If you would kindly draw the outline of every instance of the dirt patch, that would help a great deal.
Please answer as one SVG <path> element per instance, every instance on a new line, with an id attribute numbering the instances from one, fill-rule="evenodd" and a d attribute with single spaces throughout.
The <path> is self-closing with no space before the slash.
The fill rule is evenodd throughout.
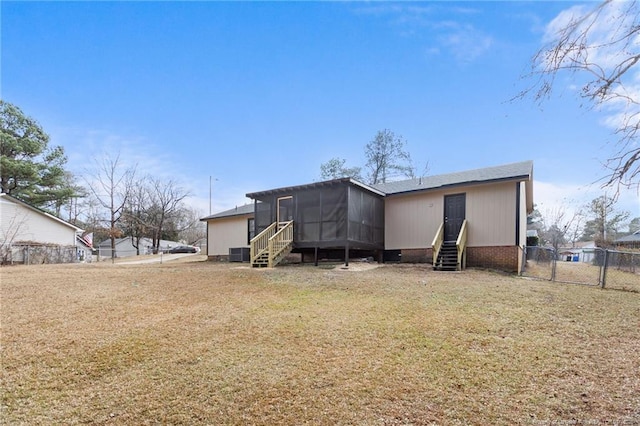
<path id="1" fill-rule="evenodd" d="M 344 264 L 336 266 L 335 270 L 342 271 L 356 272 L 369 271 L 380 267 L 383 265 L 376 263 L 361 262 L 359 263 L 349 263 L 349 265 Z"/>

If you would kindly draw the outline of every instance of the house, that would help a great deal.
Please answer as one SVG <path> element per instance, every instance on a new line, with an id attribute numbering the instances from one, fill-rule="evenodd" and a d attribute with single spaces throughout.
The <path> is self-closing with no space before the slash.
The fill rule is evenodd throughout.
<path id="1" fill-rule="evenodd" d="M 575 243 L 570 247 L 563 247 L 558 249 L 558 260 L 570 262 L 579 262 L 590 263 L 594 261 L 595 257 L 595 253 L 597 246 L 595 241 L 588 241 L 584 242 L 580 241 Z"/>
<path id="2" fill-rule="evenodd" d="M 399 251 L 403 261 L 426 261 L 441 262 L 438 258 L 442 249 L 455 252 L 453 245 L 457 246 L 457 269 L 469 266 L 491 268 L 515 272 L 520 272 L 526 239 L 527 214 L 533 210 L 533 162 L 526 161 L 506 165 L 426 177 L 377 185 L 378 189 L 385 193 L 385 250 Z"/>
<path id="3" fill-rule="evenodd" d="M 85 236 L 76 235 L 76 242 L 78 262 L 82 262 L 89 263 L 93 261 L 93 256 L 94 248 L 92 243 L 92 239 L 88 238 L 85 234 Z"/>
<path id="4" fill-rule="evenodd" d="M 229 211 L 201 219 L 208 222 L 208 254 L 210 258 L 227 253 L 233 236 L 235 245 L 250 246 L 253 265 L 274 265 L 289 252 L 301 253 L 303 261 L 340 257 L 348 264 L 350 257 L 372 256 L 380 261 L 429 262 L 437 269 L 462 269 L 466 266 L 493 268 L 515 272 L 520 270 L 526 241 L 526 217 L 533 209 L 533 162 L 525 162 L 375 185 L 369 185 L 347 178 L 260 191 L 247 194 L 253 201 L 253 218 L 249 208 L 239 215 Z M 253 219 L 256 237 L 248 244 L 250 224 Z"/>
<path id="5" fill-rule="evenodd" d="M 250 241 L 255 236 L 254 215 L 254 204 L 248 204 L 202 218 L 201 220 L 207 222 L 207 240 L 206 245 L 208 258 L 211 260 L 229 260 L 230 251 L 244 253 L 250 249 Z"/>
<path id="6" fill-rule="evenodd" d="M 153 241 L 149 238 L 141 238 L 137 248 L 134 245 L 134 239 L 130 237 L 124 237 L 115 239 L 115 253 L 113 257 L 118 258 L 129 257 L 131 256 L 153 254 Z M 97 245 L 99 259 L 108 259 L 112 258 L 111 239 L 106 239 Z M 174 241 L 164 240 L 159 240 L 159 252 L 165 252 L 174 247 L 181 245 L 180 243 Z"/>
<path id="7" fill-rule="evenodd" d="M 617 239 L 613 241 L 613 245 L 615 246 L 617 250 L 634 249 L 640 249 L 640 230 L 639 230 L 631 234 Z"/>
<path id="8" fill-rule="evenodd" d="M 0 196 L 0 254 L 2 263 L 71 263 L 81 261 L 91 261 L 91 249 L 90 244 L 80 242 L 83 230 L 74 225 L 7 194 L 3 193 Z"/>

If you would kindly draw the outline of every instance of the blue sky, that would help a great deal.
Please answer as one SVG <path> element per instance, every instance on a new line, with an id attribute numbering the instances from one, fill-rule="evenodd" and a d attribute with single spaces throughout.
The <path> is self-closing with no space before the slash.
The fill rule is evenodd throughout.
<path id="1" fill-rule="evenodd" d="M 176 179 L 192 192 L 190 204 L 209 214 L 209 177 L 213 175 L 213 212 L 249 202 L 244 193 L 320 180 L 320 165 L 333 157 L 346 158 L 348 166 L 364 165 L 364 147 L 381 129 L 389 129 L 404 138 L 419 171 L 428 160 L 430 175 L 528 160 L 534 160 L 535 202 L 544 209 L 563 201 L 573 209 L 603 193 L 593 182 L 605 174 L 600 162 L 613 152 L 611 132 L 600 113 L 581 108 L 568 80 L 561 83 L 555 97 L 541 107 L 530 100 L 508 101 L 529 83 L 519 77 L 528 70 L 530 58 L 541 45 L 547 23 L 576 2 L 17 2 L 1 2 L 2 26 L 2 97 L 36 119 L 51 136 L 51 144 L 65 146 L 71 170 L 79 174 L 106 152 L 116 153 L 142 171 Z M 640 217 L 638 193 L 628 190 L 617 205 Z"/>

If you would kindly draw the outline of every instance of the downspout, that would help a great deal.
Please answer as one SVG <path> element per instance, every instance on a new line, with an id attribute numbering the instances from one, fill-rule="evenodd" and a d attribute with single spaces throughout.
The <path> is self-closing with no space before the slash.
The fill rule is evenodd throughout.
<path id="1" fill-rule="evenodd" d="M 523 258 L 526 256 L 524 252 L 525 247 L 520 245 L 520 225 L 521 187 L 521 183 L 517 181 L 516 186 L 516 218 L 515 223 L 516 229 L 515 236 L 517 251 L 516 262 L 517 264 L 516 269 L 519 276 L 522 272 Z M 526 240 L 525 245 L 526 247 Z"/>
<path id="2" fill-rule="evenodd" d="M 351 187 L 347 185 L 347 212 L 346 217 L 347 221 L 346 225 L 345 256 L 345 266 L 348 267 L 349 265 L 349 247 L 350 225 L 350 220 L 349 213 L 350 215 L 351 192 Z"/>
<path id="3" fill-rule="evenodd" d="M 515 239 L 515 244 L 516 246 L 520 246 L 520 211 L 521 189 L 521 183 L 517 181 L 516 186 L 516 219 L 515 224 L 516 228 Z"/>

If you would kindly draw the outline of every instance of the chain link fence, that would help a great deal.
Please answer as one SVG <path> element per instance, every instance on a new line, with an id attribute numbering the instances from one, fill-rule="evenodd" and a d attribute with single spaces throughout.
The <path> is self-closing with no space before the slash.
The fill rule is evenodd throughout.
<path id="1" fill-rule="evenodd" d="M 592 248 L 570 252 L 558 252 L 551 248 L 531 246 L 526 247 L 522 276 L 553 281 L 589 285 L 617 289 L 640 292 L 640 252 L 630 252 Z"/>

